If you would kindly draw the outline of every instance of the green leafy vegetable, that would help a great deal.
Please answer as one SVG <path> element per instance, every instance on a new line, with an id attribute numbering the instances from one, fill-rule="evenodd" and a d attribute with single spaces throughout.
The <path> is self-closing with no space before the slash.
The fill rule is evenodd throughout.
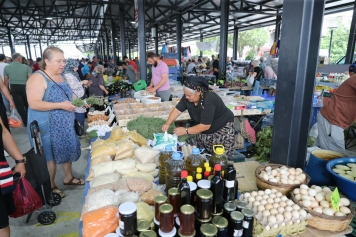
<path id="1" fill-rule="evenodd" d="M 94 96 L 91 96 L 86 99 L 85 100 L 87 104 L 92 105 L 99 105 L 100 103 L 100 99 Z"/>
<path id="2" fill-rule="evenodd" d="M 259 157 L 255 160 L 262 162 L 267 161 L 269 161 L 270 157 L 272 141 L 272 132 L 273 128 L 271 127 L 266 127 L 257 133 L 257 141 L 255 145 L 256 153 L 258 156 Z"/>
<path id="3" fill-rule="evenodd" d="M 77 107 L 81 107 L 85 106 L 85 102 L 81 99 L 79 98 L 77 98 L 72 101 L 72 105 L 76 106 Z"/>
<path id="4" fill-rule="evenodd" d="M 93 130 L 88 133 L 87 134 L 89 138 L 94 138 L 98 137 L 97 132 L 97 130 Z"/>

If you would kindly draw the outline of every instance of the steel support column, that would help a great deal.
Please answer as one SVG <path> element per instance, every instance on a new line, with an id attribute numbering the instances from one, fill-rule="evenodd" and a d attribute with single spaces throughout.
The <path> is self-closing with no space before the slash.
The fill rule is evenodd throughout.
<path id="1" fill-rule="evenodd" d="M 281 33 L 282 40 L 280 46 L 280 68 L 284 68 L 279 73 L 278 77 L 286 79 L 277 81 L 278 94 L 275 105 L 273 135 L 272 140 L 271 163 L 275 163 L 287 165 L 294 167 L 304 168 L 307 146 L 310 119 L 314 86 L 314 82 L 317 65 L 319 47 L 325 3 L 325 0 L 284 0 L 283 5 L 283 27 Z"/>
<path id="2" fill-rule="evenodd" d="M 275 32 L 274 41 L 276 41 L 277 42 L 279 38 L 280 34 L 281 26 L 281 19 L 282 19 L 281 15 L 277 15 L 276 19 Z"/>
<path id="3" fill-rule="evenodd" d="M 106 40 L 106 45 L 105 43 L 106 47 L 106 53 L 107 57 L 106 60 L 109 60 L 110 59 L 110 55 L 109 40 L 109 36 L 108 32 L 105 32 Z"/>
<path id="4" fill-rule="evenodd" d="M 28 47 L 29 55 L 28 55 L 31 60 L 32 58 L 31 50 L 29 36 L 30 35 L 26 35 L 27 47 Z"/>
<path id="5" fill-rule="evenodd" d="M 8 40 L 11 53 L 11 54 L 15 53 L 14 45 L 12 39 L 13 37 L 12 36 L 11 29 L 10 28 L 6 29 L 9 31 L 7 31 L 8 35 Z"/>
<path id="6" fill-rule="evenodd" d="M 200 33 L 200 42 L 203 42 L 203 35 L 204 34 Z M 200 55 L 202 58 L 203 54 L 203 51 L 200 51 Z"/>
<path id="7" fill-rule="evenodd" d="M 36 45 L 33 46 L 35 55 L 35 60 L 37 58 Z M 31 57 L 31 59 L 32 59 L 32 58 Z"/>
<path id="8" fill-rule="evenodd" d="M 229 10 L 229 6 L 230 0 L 223 0 L 225 1 L 221 1 L 220 8 L 221 8 L 220 19 L 220 43 L 219 64 L 219 72 L 217 80 L 222 78 L 222 74 L 223 70 L 225 73 L 226 69 L 227 50 L 228 34 L 228 28 Z"/>
<path id="9" fill-rule="evenodd" d="M 125 29 L 125 21 L 124 16 L 125 18 L 125 13 L 124 8 L 120 8 L 119 13 L 120 32 L 121 52 L 121 57 L 124 58 L 122 57 L 126 56 L 126 46 Z"/>
<path id="10" fill-rule="evenodd" d="M 176 18 L 176 38 L 177 52 L 178 58 L 177 58 L 179 62 L 179 67 L 181 64 L 181 57 L 182 53 L 181 50 L 182 36 L 183 26 L 182 21 L 182 17 L 181 13 L 177 13 Z"/>
<path id="11" fill-rule="evenodd" d="M 147 73 L 146 64 L 147 60 L 146 55 L 146 37 L 145 16 L 145 0 L 137 0 L 138 6 L 138 50 L 139 56 L 138 56 L 140 63 L 140 69 L 139 67 L 140 74 L 140 78 L 144 80 L 147 80 Z"/>
<path id="12" fill-rule="evenodd" d="M 356 33 L 356 2 L 354 2 L 354 7 L 352 20 L 350 30 L 349 36 L 347 49 L 346 54 L 345 64 L 352 64 L 353 62 L 354 55 L 355 51 Z"/>
<path id="13" fill-rule="evenodd" d="M 155 29 L 156 33 L 156 34 L 154 38 L 154 44 L 155 54 L 159 55 L 157 54 L 159 54 L 158 43 L 158 29 L 159 29 L 158 25 L 155 25 L 156 31 Z"/>
<path id="14" fill-rule="evenodd" d="M 131 43 L 129 39 L 128 41 L 128 56 L 132 61 L 131 52 Z"/>
<path id="15" fill-rule="evenodd" d="M 28 54 L 28 50 L 26 44 L 25 47 L 26 57 L 27 59 L 29 55 Z"/>
<path id="16" fill-rule="evenodd" d="M 41 57 L 42 57 L 43 51 L 42 52 L 41 40 L 39 40 L 40 56 Z"/>
<path id="17" fill-rule="evenodd" d="M 238 52 L 238 40 L 239 28 L 236 26 L 234 26 L 233 42 L 233 57 L 235 60 L 239 57 Z"/>
<path id="18" fill-rule="evenodd" d="M 103 36 L 101 39 L 102 40 L 101 45 L 102 43 L 102 51 L 103 59 L 105 62 L 105 55 L 106 57 L 105 48 L 105 41 Z"/>
<path id="19" fill-rule="evenodd" d="M 4 46 L 2 44 L 2 54 L 4 54 Z"/>
<path id="20" fill-rule="evenodd" d="M 111 23 L 112 28 L 111 31 L 111 39 L 113 55 L 114 62 L 118 61 L 117 60 L 117 58 L 116 39 L 117 35 L 116 30 L 116 26 L 114 21 L 112 18 Z M 122 46 L 121 44 L 121 48 L 122 50 Z M 121 28 L 120 31 L 121 33 Z"/>

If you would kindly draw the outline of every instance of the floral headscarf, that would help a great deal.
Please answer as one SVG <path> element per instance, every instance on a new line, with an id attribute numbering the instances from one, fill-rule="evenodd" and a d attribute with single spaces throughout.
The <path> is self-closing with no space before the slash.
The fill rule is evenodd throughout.
<path id="1" fill-rule="evenodd" d="M 201 105 L 204 110 L 203 101 L 204 103 L 204 96 L 206 92 L 211 92 L 213 91 L 209 86 L 207 79 L 202 76 L 188 76 L 183 85 L 189 88 L 198 92 L 201 92 Z"/>
<path id="2" fill-rule="evenodd" d="M 66 59 L 66 64 L 63 71 L 63 74 L 67 74 L 69 73 L 73 75 L 78 79 L 80 80 L 79 74 L 76 72 L 74 72 L 74 70 L 77 66 L 78 68 L 78 61 L 74 59 L 68 59 L 67 61 Z"/>

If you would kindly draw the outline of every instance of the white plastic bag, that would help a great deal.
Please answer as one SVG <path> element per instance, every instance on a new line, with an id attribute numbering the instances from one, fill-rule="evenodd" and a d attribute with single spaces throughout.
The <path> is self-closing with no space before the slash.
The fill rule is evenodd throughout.
<path id="1" fill-rule="evenodd" d="M 250 87 L 252 87 L 255 79 L 253 75 L 249 75 L 246 80 L 247 85 Z"/>
<path id="2" fill-rule="evenodd" d="M 178 139 L 177 135 L 173 134 L 168 134 L 166 131 L 163 135 L 163 133 L 158 133 L 154 134 L 154 139 L 153 143 L 154 143 L 153 149 L 161 151 L 167 146 L 165 145 L 172 145 L 173 151 L 176 151 L 177 147 Z"/>
<path id="3" fill-rule="evenodd" d="M 23 127 L 23 122 L 20 115 L 19 114 L 17 110 L 18 109 L 13 109 L 11 110 L 11 114 L 8 118 L 8 123 L 10 127 L 15 128 L 19 128 Z"/>

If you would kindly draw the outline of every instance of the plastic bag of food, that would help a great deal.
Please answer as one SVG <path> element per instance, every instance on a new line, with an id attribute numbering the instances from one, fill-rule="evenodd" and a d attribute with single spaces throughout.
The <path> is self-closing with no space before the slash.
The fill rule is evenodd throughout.
<path id="1" fill-rule="evenodd" d="M 117 171 L 120 175 L 124 176 L 128 174 L 137 172 L 139 170 L 136 168 L 132 168 L 134 169 L 121 169 Z"/>
<path id="2" fill-rule="evenodd" d="M 147 163 L 145 164 L 138 164 L 137 163 L 136 168 L 139 170 L 143 172 L 149 173 L 150 172 L 154 171 L 157 166 L 156 163 Z"/>
<path id="3" fill-rule="evenodd" d="M 147 139 L 142 136 L 142 135 L 138 133 L 134 130 L 135 131 L 130 131 L 128 134 L 128 136 L 130 139 L 132 141 L 140 145 L 140 146 L 142 145 L 146 145 L 147 143 Z"/>
<path id="4" fill-rule="evenodd" d="M 104 145 L 98 146 L 90 151 L 92 152 L 91 153 L 92 159 L 100 155 L 108 155 L 112 156 L 116 154 L 116 146 L 114 144 L 110 144 L 108 145 Z"/>
<path id="5" fill-rule="evenodd" d="M 106 173 L 108 174 L 103 174 L 99 176 L 95 177 L 91 183 L 91 187 L 96 187 L 105 184 L 116 182 L 118 182 L 120 178 L 120 175 L 117 173 Z"/>
<path id="6" fill-rule="evenodd" d="M 91 194 L 92 195 L 87 196 L 87 212 L 96 210 L 103 207 L 108 206 L 118 206 L 120 202 L 120 196 L 115 194 L 115 192 L 109 189 L 102 189 L 98 191 Z"/>
<path id="7" fill-rule="evenodd" d="M 147 179 L 142 178 L 130 177 L 126 177 L 126 180 L 127 184 L 131 191 L 133 191 L 137 192 L 141 195 L 150 189 L 151 189 L 152 185 L 152 182 L 147 180 Z"/>
<path id="8" fill-rule="evenodd" d="M 121 153 L 117 153 L 114 159 L 115 160 L 120 160 L 128 158 L 130 158 L 134 157 L 134 149 L 132 149 Z"/>
<path id="9" fill-rule="evenodd" d="M 125 192 L 120 195 L 121 203 L 130 202 L 134 202 L 134 203 L 138 202 L 140 197 L 138 193 L 136 192 Z"/>
<path id="10" fill-rule="evenodd" d="M 135 165 L 135 160 L 130 158 L 128 158 L 126 159 L 114 161 L 112 163 L 112 168 L 114 171 L 118 171 L 118 172 L 122 170 L 131 170 L 135 169 L 136 163 Z"/>
<path id="11" fill-rule="evenodd" d="M 147 173 L 151 174 L 154 178 L 155 177 L 158 175 L 159 171 L 159 169 L 156 169 L 150 172 Z"/>
<path id="12" fill-rule="evenodd" d="M 136 149 L 135 149 L 134 153 L 137 160 L 138 160 L 143 164 L 149 163 L 153 163 L 155 159 L 155 155 L 156 157 L 159 153 L 159 151 L 155 150 L 151 149 L 153 148 L 140 147 Z"/>
<path id="13" fill-rule="evenodd" d="M 126 174 L 126 177 L 135 177 L 147 179 L 148 181 L 153 182 L 154 178 L 151 174 L 139 171 L 137 172 L 135 172 Z"/>
<path id="14" fill-rule="evenodd" d="M 97 139 L 93 142 L 91 144 L 91 149 L 93 149 L 104 144 L 105 140 L 103 140 L 99 138 Z"/>
<path id="15" fill-rule="evenodd" d="M 114 126 L 116 127 L 113 127 L 110 137 L 112 140 L 119 141 L 121 138 L 122 140 L 123 133 L 122 128 L 118 126 Z"/>
<path id="16" fill-rule="evenodd" d="M 113 184 L 114 183 L 110 183 L 106 184 L 90 188 L 88 191 L 87 196 L 91 195 L 93 193 L 103 189 L 108 189 L 114 191 Z"/>
<path id="17" fill-rule="evenodd" d="M 92 169 L 94 178 L 98 176 L 103 174 L 112 173 L 114 172 L 112 164 L 113 164 L 113 161 L 110 161 L 102 163 L 92 166 L 91 171 Z"/>
<path id="18" fill-rule="evenodd" d="M 146 203 L 144 202 L 138 202 L 137 204 L 136 202 L 137 210 L 137 219 L 140 220 L 145 220 L 151 222 L 153 221 L 154 213 L 150 206 Z"/>
<path id="19" fill-rule="evenodd" d="M 154 143 L 153 149 L 160 151 L 165 149 L 164 148 L 168 145 L 172 145 L 174 151 L 176 148 L 178 143 L 178 139 L 177 135 L 173 134 L 168 134 L 167 132 L 163 133 L 156 133 L 154 134 L 154 138 L 153 145 Z"/>
<path id="20" fill-rule="evenodd" d="M 115 231 L 118 226 L 119 221 L 118 208 L 114 206 L 107 206 L 109 207 L 104 207 L 94 211 L 89 212 L 83 215 L 83 237 L 101 237 L 109 233 L 115 232 Z"/>
<path id="21" fill-rule="evenodd" d="M 155 197 L 160 195 L 164 195 L 163 193 L 157 190 L 151 190 L 153 189 L 149 190 L 142 195 L 140 197 L 141 201 L 142 201 L 150 205 L 153 205 L 154 203 L 154 199 Z"/>
<path id="22" fill-rule="evenodd" d="M 132 142 L 126 139 L 124 139 L 116 143 L 116 155 L 120 155 L 120 154 L 134 149 L 134 146 Z"/>
<path id="23" fill-rule="evenodd" d="M 91 160 L 90 167 L 90 171 L 88 176 L 86 180 L 89 181 L 90 181 L 94 178 L 94 174 L 92 168 L 92 167 L 101 163 L 108 162 L 112 161 L 111 156 L 107 155 L 100 155 L 102 156 L 98 156 Z"/>
<path id="24" fill-rule="evenodd" d="M 126 178 L 122 178 L 117 182 L 115 182 L 111 184 L 113 188 L 113 192 L 114 190 L 115 192 L 120 190 L 125 191 L 131 191 L 128 186 L 126 180 Z"/>

